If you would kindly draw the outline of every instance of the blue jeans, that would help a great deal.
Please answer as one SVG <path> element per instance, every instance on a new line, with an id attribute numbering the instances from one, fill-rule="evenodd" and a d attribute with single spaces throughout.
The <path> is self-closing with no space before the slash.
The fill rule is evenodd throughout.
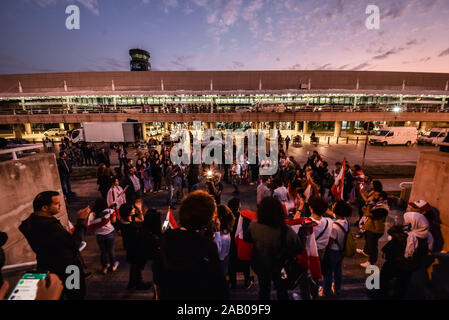
<path id="1" fill-rule="evenodd" d="M 63 192 L 64 195 L 66 195 L 70 193 L 72 193 L 70 180 L 70 176 L 61 176 L 60 179 Z"/>
<path id="2" fill-rule="evenodd" d="M 115 256 L 115 231 L 112 232 L 106 235 L 97 235 L 96 237 L 98 244 L 100 248 L 101 255 L 101 259 L 102 267 L 104 268 L 108 267 L 108 265 L 112 266 L 115 262 L 116 261 Z"/>
<path id="3" fill-rule="evenodd" d="M 340 291 L 341 287 L 342 279 L 342 270 L 343 252 L 334 250 L 327 249 L 323 261 L 324 290 L 324 292 L 327 294 L 331 292 L 332 281 L 334 281 L 336 291 Z"/>

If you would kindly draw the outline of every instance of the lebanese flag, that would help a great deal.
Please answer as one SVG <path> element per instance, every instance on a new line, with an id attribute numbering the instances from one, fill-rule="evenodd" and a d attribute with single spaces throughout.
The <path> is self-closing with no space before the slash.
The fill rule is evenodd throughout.
<path id="1" fill-rule="evenodd" d="M 71 222 L 72 221 L 68 220 L 69 230 L 70 233 L 73 234 L 75 230 L 75 228 Z"/>
<path id="2" fill-rule="evenodd" d="M 257 216 L 256 212 L 249 210 L 242 210 L 239 219 L 236 231 L 235 238 L 235 242 L 237 249 L 237 256 L 239 260 L 250 261 L 252 257 L 253 244 L 249 242 L 244 241 L 243 221 L 245 217 L 251 221 L 257 220 Z"/>
<path id="3" fill-rule="evenodd" d="M 343 200 L 344 179 L 345 175 L 346 159 L 345 157 L 342 163 L 342 167 L 338 175 L 335 179 L 335 181 L 331 189 L 332 194 L 334 197 L 336 201 L 341 200 Z"/>
<path id="4" fill-rule="evenodd" d="M 88 225 L 87 227 L 89 231 L 93 231 L 94 232 L 95 230 L 100 228 L 108 224 L 111 220 L 111 218 L 115 216 L 116 214 L 115 210 L 112 214 L 110 213 L 106 215 L 102 218 L 93 219 Z"/>
<path id="5" fill-rule="evenodd" d="M 175 229 L 179 228 L 178 227 L 177 223 L 172 214 L 171 209 L 172 208 L 168 207 L 168 210 L 165 221 L 168 221 L 170 228 Z"/>
<path id="6" fill-rule="evenodd" d="M 310 277 L 316 280 L 322 280 L 322 274 L 319 256 L 314 233 L 313 231 L 313 227 L 318 225 L 309 218 L 300 218 L 298 219 L 293 219 L 285 220 L 286 224 L 291 226 L 293 230 L 297 233 L 299 229 L 300 225 L 307 224 L 311 224 L 311 227 L 308 227 L 307 230 L 306 247 L 301 254 L 297 255 L 297 257 L 301 265 L 308 270 Z"/>

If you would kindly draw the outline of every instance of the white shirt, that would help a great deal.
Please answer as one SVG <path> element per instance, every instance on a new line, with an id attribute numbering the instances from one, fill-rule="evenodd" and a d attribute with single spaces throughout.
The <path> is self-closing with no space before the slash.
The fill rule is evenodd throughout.
<path id="1" fill-rule="evenodd" d="M 315 238 L 316 238 L 325 230 L 324 232 L 319 239 L 316 240 L 317 248 L 319 250 L 326 248 L 328 244 L 331 233 L 333 229 L 333 220 L 330 218 L 326 218 L 324 217 L 319 220 L 317 220 L 312 217 L 310 217 L 313 221 L 317 223 L 318 225 L 313 228 Z"/>
<path id="2" fill-rule="evenodd" d="M 136 192 L 140 190 L 141 187 L 140 184 L 139 178 L 135 175 L 131 175 L 129 176 L 133 184 L 134 188 L 134 189 Z"/>
<path id="3" fill-rule="evenodd" d="M 281 186 L 281 187 L 276 188 L 273 193 L 273 196 L 277 198 L 278 200 L 282 202 L 286 202 L 288 199 L 288 191 L 286 187 L 285 186 Z"/>
<path id="4" fill-rule="evenodd" d="M 235 175 L 240 175 L 241 171 L 240 165 L 238 164 L 234 165 L 233 164 L 232 170 L 232 174 Z"/>
<path id="5" fill-rule="evenodd" d="M 344 228 L 346 232 L 349 231 L 349 225 L 346 219 L 342 219 L 344 220 L 334 220 L 331 233 L 330 238 L 334 239 L 338 242 L 339 246 L 338 244 L 334 242 L 330 247 L 330 249 L 338 251 L 342 250 L 344 246 L 344 240 L 345 234 L 343 231 L 336 223 L 338 223 Z"/>
<path id="6" fill-rule="evenodd" d="M 231 243 L 231 239 L 230 234 L 223 234 L 220 232 L 215 232 L 215 239 L 214 239 L 217 245 L 219 258 L 221 261 L 225 260 L 228 255 L 229 255 Z"/>
<path id="7" fill-rule="evenodd" d="M 107 196 L 107 202 L 108 206 L 111 206 L 114 202 L 117 204 L 117 208 L 120 208 L 121 205 L 125 203 L 126 203 L 126 197 L 122 187 L 118 186 L 112 186 L 109 190 Z"/>
<path id="8" fill-rule="evenodd" d="M 261 183 L 257 188 L 257 204 L 259 204 L 262 200 L 263 198 L 267 197 L 271 197 L 271 190 L 263 183 Z"/>
<path id="9" fill-rule="evenodd" d="M 105 235 L 109 234 L 114 231 L 114 227 L 111 222 L 110 220 L 107 224 L 94 230 L 95 235 Z M 103 218 L 95 218 L 95 214 L 93 212 L 89 215 L 88 222 L 88 226 L 93 224 L 100 223 L 103 219 Z M 104 219 L 110 218 L 114 210 L 110 209 L 106 209 L 105 211 L 109 212 L 104 216 Z"/>

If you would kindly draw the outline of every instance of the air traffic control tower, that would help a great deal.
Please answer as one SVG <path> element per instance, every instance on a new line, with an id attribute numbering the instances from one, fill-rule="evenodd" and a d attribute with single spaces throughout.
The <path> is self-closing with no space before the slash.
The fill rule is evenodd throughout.
<path id="1" fill-rule="evenodd" d="M 131 71 L 147 71 L 151 70 L 151 65 L 149 62 L 150 54 L 148 51 L 140 49 L 131 49 L 130 48 L 129 53 L 131 57 L 130 65 Z"/>

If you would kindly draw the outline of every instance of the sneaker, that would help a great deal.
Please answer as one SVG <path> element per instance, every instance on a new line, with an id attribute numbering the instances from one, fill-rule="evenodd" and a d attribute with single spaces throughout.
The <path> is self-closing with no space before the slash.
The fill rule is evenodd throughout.
<path id="1" fill-rule="evenodd" d="M 365 253 L 363 249 L 361 249 L 357 248 L 356 251 L 358 253 L 366 257 L 368 257 L 368 254 Z"/>
<path id="2" fill-rule="evenodd" d="M 119 265 L 119 261 L 116 261 L 112 267 L 112 271 L 115 272 L 117 269 Z"/>
<path id="3" fill-rule="evenodd" d="M 325 296 L 324 293 L 324 288 L 320 286 L 318 290 L 318 296 L 321 297 Z"/>
<path id="4" fill-rule="evenodd" d="M 366 268 L 370 266 L 371 265 L 369 261 L 367 261 L 365 262 L 360 264 L 361 267 Z"/>

